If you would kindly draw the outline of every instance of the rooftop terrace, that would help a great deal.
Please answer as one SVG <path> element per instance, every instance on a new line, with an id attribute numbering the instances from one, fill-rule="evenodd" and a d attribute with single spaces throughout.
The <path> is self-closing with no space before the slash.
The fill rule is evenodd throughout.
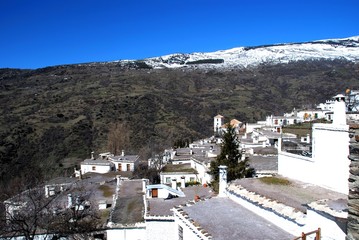
<path id="1" fill-rule="evenodd" d="M 334 201 L 345 200 L 339 202 L 346 202 L 347 197 L 346 195 L 313 185 L 290 179 L 286 179 L 290 184 L 275 184 L 273 180 L 273 184 L 266 183 L 260 178 L 245 178 L 232 181 L 232 184 L 240 186 L 251 192 L 254 192 L 260 195 L 270 199 L 275 200 L 305 213 L 306 211 L 306 205 L 312 202 L 324 199 L 329 199 Z"/>
<path id="2" fill-rule="evenodd" d="M 111 222 L 122 226 L 126 226 L 135 224 L 144 221 L 143 217 L 144 207 L 142 187 L 142 180 L 141 179 L 137 180 L 132 180 L 122 181 L 120 187 L 119 194 L 114 207 L 112 215 Z"/>
<path id="3" fill-rule="evenodd" d="M 192 168 L 191 169 L 191 164 L 167 164 L 162 170 L 162 172 L 167 173 L 174 173 L 179 172 L 184 173 L 182 172 L 191 173 L 196 173 L 196 170 Z"/>
<path id="4" fill-rule="evenodd" d="M 166 199 L 152 198 L 148 199 L 149 209 L 148 215 L 153 216 L 167 216 L 171 215 L 172 216 L 173 214 L 171 210 L 172 208 L 179 205 L 183 205 L 190 201 L 194 201 L 195 195 L 198 195 L 201 199 L 208 198 L 214 196 L 214 194 L 211 190 L 210 188 L 201 186 L 193 186 L 189 187 L 186 187 L 181 190 L 185 193 L 185 197 L 174 198 L 170 199 Z"/>
<path id="5" fill-rule="evenodd" d="M 212 235 L 213 239 L 219 240 L 246 239 L 292 239 L 295 237 L 279 228 L 270 222 L 253 213 L 235 202 L 227 198 L 220 198 L 216 197 L 205 201 L 201 201 L 191 206 L 186 206 L 182 208 L 195 223 L 199 225 Z"/>

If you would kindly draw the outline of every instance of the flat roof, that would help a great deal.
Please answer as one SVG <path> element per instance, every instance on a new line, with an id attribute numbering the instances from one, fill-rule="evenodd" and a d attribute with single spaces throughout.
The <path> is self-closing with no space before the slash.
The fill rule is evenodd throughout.
<path id="1" fill-rule="evenodd" d="M 196 170 L 192 168 L 190 163 L 185 163 L 187 164 L 168 164 L 164 166 L 161 172 L 161 174 L 180 173 L 184 173 L 182 172 L 189 173 L 196 173 Z"/>
<path id="2" fill-rule="evenodd" d="M 97 159 L 85 159 L 82 163 L 81 161 L 81 165 L 97 165 L 106 166 L 110 166 L 112 163 L 107 160 Z"/>
<path id="3" fill-rule="evenodd" d="M 201 199 L 208 198 L 214 196 L 214 194 L 210 188 L 209 187 L 197 186 L 191 186 L 189 187 L 184 188 L 180 189 L 184 192 L 185 196 L 186 197 L 181 197 L 169 199 L 151 198 L 148 199 L 149 209 L 148 215 L 153 216 L 172 216 L 173 214 L 174 213 L 170 210 L 175 207 L 179 205 L 183 205 L 189 202 L 190 201 L 194 201 L 195 194 L 196 195 L 198 195 Z"/>
<path id="4" fill-rule="evenodd" d="M 249 163 L 251 167 L 258 171 L 278 171 L 278 156 L 249 156 Z"/>
<path id="5" fill-rule="evenodd" d="M 284 185 L 268 184 L 261 181 L 260 178 L 246 178 L 234 180 L 231 184 L 238 185 L 242 187 L 251 192 L 254 192 L 260 195 L 270 199 L 275 200 L 305 213 L 307 208 L 306 207 L 307 204 L 323 199 L 328 199 L 335 200 L 342 199 L 346 201 L 347 195 L 343 194 L 327 189 L 311 184 L 306 183 L 295 180 L 282 177 L 278 175 L 278 177 L 286 179 L 290 181 L 290 185 Z"/>
<path id="6" fill-rule="evenodd" d="M 222 198 L 216 197 L 205 201 L 200 201 L 193 205 L 182 207 L 183 211 L 210 234 L 212 235 L 213 239 L 219 240 L 248 239 L 293 239 L 294 236 L 286 232 L 275 225 L 256 214 L 227 198 Z"/>
<path id="7" fill-rule="evenodd" d="M 121 182 L 118 198 L 117 198 L 113 212 L 111 221 L 116 224 L 119 224 L 124 226 L 128 225 L 132 225 L 136 223 L 144 221 L 143 215 L 144 207 L 142 187 L 142 179 L 136 180 L 125 180 Z"/>
<path id="8" fill-rule="evenodd" d="M 121 162 L 134 162 L 138 160 L 139 158 L 139 156 L 137 155 L 127 155 L 123 156 L 110 156 L 109 159 L 110 161 Z"/>

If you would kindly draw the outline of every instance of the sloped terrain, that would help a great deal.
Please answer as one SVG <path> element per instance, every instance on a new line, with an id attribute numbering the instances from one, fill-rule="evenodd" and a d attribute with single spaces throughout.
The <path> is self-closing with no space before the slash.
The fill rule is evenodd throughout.
<path id="1" fill-rule="evenodd" d="M 256 67 L 262 64 L 278 64 L 310 60 L 331 60 L 340 59 L 355 62 L 359 62 L 359 36 L 349 38 L 321 40 L 312 42 L 298 43 L 282 44 L 246 47 L 242 47 L 205 53 L 176 54 L 172 54 L 164 56 L 145 59 L 143 61 L 147 66 L 155 68 L 192 68 L 211 69 L 234 68 L 241 68 Z"/>
<path id="2" fill-rule="evenodd" d="M 262 64 L 254 68 L 198 69 L 154 69 L 141 62 L 115 63 L 98 63 L 57 66 L 33 70 L 0 69 L 0 175 L 1 189 L 17 184 L 33 176 L 43 179 L 58 175 L 69 175 L 73 173 L 73 167 L 85 158 L 90 156 L 91 151 L 107 151 L 107 136 L 113 123 L 123 123 L 130 134 L 129 153 L 140 154 L 144 160 L 152 154 L 172 145 L 177 139 L 198 139 L 212 134 L 213 117 L 219 113 L 226 117 L 251 122 L 262 120 L 269 114 L 277 114 L 322 102 L 347 88 L 359 89 L 359 66 L 352 62 L 344 60 L 293 61 L 287 64 Z"/>

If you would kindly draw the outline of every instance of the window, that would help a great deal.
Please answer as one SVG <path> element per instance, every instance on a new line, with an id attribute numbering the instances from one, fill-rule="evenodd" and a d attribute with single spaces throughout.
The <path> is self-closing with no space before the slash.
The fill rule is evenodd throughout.
<path id="1" fill-rule="evenodd" d="M 183 229 L 179 224 L 178 226 L 178 238 L 179 240 L 183 240 Z"/>
<path id="2" fill-rule="evenodd" d="M 194 182 L 195 180 L 195 178 L 194 177 L 190 177 L 190 182 Z"/>
<path id="3" fill-rule="evenodd" d="M 95 171 L 96 170 L 96 166 L 92 166 L 92 170 Z"/>
<path id="4" fill-rule="evenodd" d="M 171 177 L 166 177 L 165 183 L 170 183 L 171 181 Z"/>

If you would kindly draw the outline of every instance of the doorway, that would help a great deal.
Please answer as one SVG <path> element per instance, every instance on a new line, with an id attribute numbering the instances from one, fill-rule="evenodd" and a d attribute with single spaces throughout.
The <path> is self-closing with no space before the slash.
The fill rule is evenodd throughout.
<path id="1" fill-rule="evenodd" d="M 157 198 L 158 196 L 158 190 L 159 189 L 155 188 L 153 189 L 152 190 L 152 198 Z"/>

